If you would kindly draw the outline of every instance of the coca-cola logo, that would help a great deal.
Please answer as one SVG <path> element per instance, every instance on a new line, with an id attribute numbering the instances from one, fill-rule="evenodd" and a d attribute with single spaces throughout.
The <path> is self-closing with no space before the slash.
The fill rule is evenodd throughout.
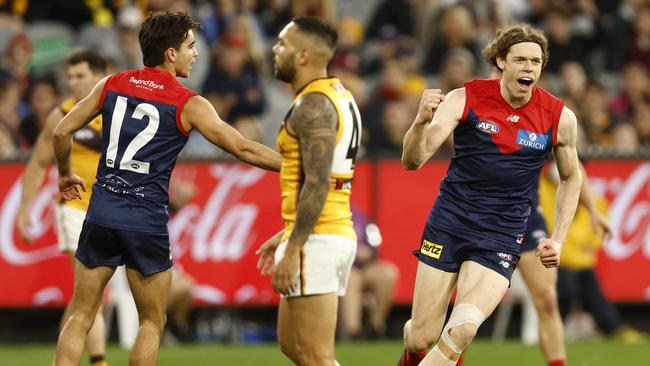
<path id="1" fill-rule="evenodd" d="M 194 262 L 215 261 L 238 261 L 246 254 L 257 237 L 254 225 L 258 217 L 259 207 L 255 202 L 241 202 L 241 198 L 247 189 L 260 181 L 266 173 L 260 169 L 239 165 L 230 165 L 216 164 L 211 166 L 209 172 L 217 182 L 202 208 L 198 203 L 191 203 L 182 208 L 170 221 L 168 226 L 175 260 L 189 254 Z M 60 255 L 56 245 L 55 236 L 50 234 L 53 241 L 37 249 L 23 249 L 18 245 L 15 224 L 20 203 L 21 179 L 16 179 L 5 198 L 0 213 L 0 256 L 11 265 L 28 265 L 45 261 Z M 52 212 L 53 198 L 57 191 L 56 169 L 51 169 L 48 180 L 37 196 L 31 212 L 33 226 L 30 235 L 35 242 L 46 236 L 53 229 L 54 221 Z"/>
<path id="2" fill-rule="evenodd" d="M 22 177 L 14 182 L 4 199 L 0 213 L 0 255 L 8 263 L 18 266 L 24 266 L 44 261 L 60 255 L 55 242 L 49 243 L 37 249 L 22 249 L 15 240 L 16 234 L 15 225 L 20 203 L 20 199 L 22 187 Z M 53 221 L 52 205 L 54 196 L 58 191 L 56 169 L 50 169 L 47 182 L 38 195 L 34 202 L 31 212 L 32 226 L 29 233 L 31 238 L 36 241 L 52 229 Z"/>
<path id="3" fill-rule="evenodd" d="M 647 258 L 650 258 L 650 164 L 646 163 L 638 166 L 627 179 L 613 178 L 605 185 L 615 189 L 614 195 L 609 208 L 609 216 L 613 231 L 612 238 L 605 243 L 604 250 L 609 257 L 615 260 L 625 260 L 639 251 Z"/>
<path id="4" fill-rule="evenodd" d="M 210 167 L 210 173 L 219 183 L 215 186 L 202 209 L 198 204 L 193 203 L 185 206 L 171 219 L 168 226 L 175 258 L 179 259 L 189 254 L 194 262 L 216 261 L 237 261 L 245 255 L 256 239 L 255 232 L 253 228 L 258 216 L 259 211 L 258 204 L 242 202 L 241 197 L 249 187 L 253 186 L 261 180 L 266 173 L 260 169 L 237 165 L 223 165 L 215 164 Z"/>

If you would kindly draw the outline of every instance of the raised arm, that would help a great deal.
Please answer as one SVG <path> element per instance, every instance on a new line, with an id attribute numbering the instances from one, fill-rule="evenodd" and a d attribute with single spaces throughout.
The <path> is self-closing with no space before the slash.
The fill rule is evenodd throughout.
<path id="1" fill-rule="evenodd" d="M 560 180 L 557 190 L 555 220 L 551 237 L 541 242 L 537 249 L 536 253 L 546 267 L 555 267 L 559 265 L 560 251 L 574 216 L 579 198 L 582 181 L 582 175 L 576 149 L 577 121 L 575 114 L 569 109 L 564 107 L 560 119 L 558 130 L 558 140 L 554 149 Z"/>
<path id="2" fill-rule="evenodd" d="M 231 154 L 241 161 L 254 165 L 267 170 L 275 171 L 279 171 L 282 159 L 280 154 L 276 151 L 262 144 L 246 139 L 234 128 L 222 120 L 217 113 L 212 105 L 204 98 L 198 95 L 189 99 L 184 108 L 182 114 L 182 121 L 184 128 L 188 131 L 195 128 L 208 140 Z"/>
<path id="3" fill-rule="evenodd" d="M 448 137 L 458 124 L 464 109 L 466 99 L 464 87 L 452 91 L 445 96 L 439 89 L 427 89 L 423 93 L 416 117 L 411 126 L 404 137 L 403 145 L 402 164 L 405 169 L 410 170 L 419 169 L 437 150 Z"/>
<path id="4" fill-rule="evenodd" d="M 301 159 L 304 178 L 297 203 L 296 218 L 283 259 L 276 267 L 273 277 L 273 286 L 276 291 L 285 294 L 294 287 L 299 264 L 299 253 L 320 217 L 328 193 L 330 181 L 330 175 L 336 138 L 338 116 L 334 105 L 325 95 L 318 93 L 309 93 L 302 97 L 294 107 L 288 120 L 288 130 L 297 136 L 300 144 Z"/>
<path id="5" fill-rule="evenodd" d="M 22 240 L 28 242 L 32 241 L 29 237 L 28 232 L 32 224 L 29 213 L 32 205 L 44 180 L 47 168 L 54 161 L 54 153 L 52 143 L 54 129 L 58 123 L 63 117 L 61 110 L 57 107 L 50 112 L 39 135 L 23 174 L 22 183 L 22 191 L 20 199 L 20 206 L 17 219 L 17 226 Z"/>
<path id="6" fill-rule="evenodd" d="M 100 103 L 101 95 L 107 76 L 96 84 L 88 95 L 76 104 L 73 108 L 58 124 L 54 130 L 53 136 L 54 152 L 56 158 L 59 175 L 59 189 L 64 199 L 80 199 L 79 187 L 85 191 L 86 189 L 84 181 L 72 172 L 70 157 L 73 134 L 78 130 L 89 123 L 100 114 Z"/>

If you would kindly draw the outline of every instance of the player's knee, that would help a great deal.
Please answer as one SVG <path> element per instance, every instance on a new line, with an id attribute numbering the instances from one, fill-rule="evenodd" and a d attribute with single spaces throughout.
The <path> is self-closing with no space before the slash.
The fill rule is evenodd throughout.
<path id="1" fill-rule="evenodd" d="M 440 328 L 434 329 L 437 327 L 428 326 L 421 322 L 414 322 L 410 319 L 405 326 L 405 346 L 408 351 L 413 352 L 421 352 L 430 348 L 437 340 L 438 335 L 440 331 Z"/>
<path id="2" fill-rule="evenodd" d="M 475 336 L 479 326 L 484 322 L 485 316 L 481 310 L 473 304 L 465 303 L 460 303 L 455 306 L 446 325 L 443 329 L 441 336 L 441 340 L 455 353 L 461 353 L 464 348 L 470 343 Z"/>
<path id="3" fill-rule="evenodd" d="M 539 312 L 541 316 L 554 313 L 558 311 L 558 299 L 557 292 L 554 286 L 547 286 L 541 290 L 536 292 L 536 297 L 535 302 L 537 306 Z"/>
<path id="4" fill-rule="evenodd" d="M 462 351 L 469 345 L 476 335 L 478 327 L 472 323 L 465 323 L 456 326 L 449 329 L 449 334 L 455 345 Z"/>
<path id="5" fill-rule="evenodd" d="M 397 281 L 399 274 L 399 272 L 398 267 L 391 263 L 386 263 L 384 271 L 385 271 L 385 274 L 387 282 L 392 285 L 393 284 Z"/>

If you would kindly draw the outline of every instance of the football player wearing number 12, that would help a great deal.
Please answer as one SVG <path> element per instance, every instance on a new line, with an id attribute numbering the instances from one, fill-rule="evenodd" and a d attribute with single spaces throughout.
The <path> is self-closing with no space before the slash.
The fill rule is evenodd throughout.
<path id="1" fill-rule="evenodd" d="M 247 140 L 220 118 L 210 103 L 180 84 L 175 77 L 188 77 L 198 54 L 192 30 L 200 26 L 186 13 L 154 13 L 142 23 L 139 38 L 145 68 L 110 75 L 99 82 L 87 97 L 80 101 L 55 128 L 53 139 L 59 174 L 59 189 L 64 200 L 79 199 L 86 188 L 83 181 L 71 170 L 70 159 L 72 135 L 101 113 L 103 119 L 102 153 L 88 211 L 81 234 L 75 262 L 75 287 L 70 306 L 71 315 L 61 331 L 57 345 L 56 365 L 78 365 L 83 351 L 85 337 L 97 311 L 105 285 L 118 265 L 126 265 L 128 279 L 139 314 L 139 331 L 130 358 L 130 365 L 156 365 L 170 287 L 172 262 L 167 225 L 168 189 L 170 176 L 178 155 L 186 142 L 190 131 L 195 128 L 209 140 L 243 161 L 268 170 L 280 171 L 281 159 L 279 153 L 260 144 Z"/>

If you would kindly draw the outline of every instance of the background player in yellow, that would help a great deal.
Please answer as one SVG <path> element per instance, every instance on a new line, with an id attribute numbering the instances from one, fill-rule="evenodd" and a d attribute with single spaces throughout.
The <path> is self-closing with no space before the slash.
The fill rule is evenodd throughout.
<path id="1" fill-rule="evenodd" d="M 278 147 L 283 159 L 281 171 L 282 215 L 285 222 L 285 229 L 265 243 L 258 251 L 260 258 L 259 265 L 263 274 L 272 273 L 273 288 L 282 295 L 278 317 L 278 337 L 282 351 L 297 365 L 336 365 L 334 343 L 338 303 L 338 296 L 344 295 L 356 250 L 356 235 L 352 225 L 349 199 L 355 160 L 360 141 L 361 123 L 357 106 L 349 91 L 345 89 L 338 79 L 327 77 L 327 65 L 335 50 L 337 34 L 333 28 L 318 18 L 300 17 L 295 19 L 282 30 L 274 47 L 275 74 L 277 78 L 290 84 L 296 95 L 278 137 Z"/>
<path id="2" fill-rule="evenodd" d="M 72 96 L 51 112 L 39 136 L 24 173 L 22 181 L 22 191 L 17 223 L 22 240 L 30 242 L 29 232 L 32 225 L 30 214 L 31 207 L 43 182 L 48 167 L 54 160 L 54 153 L 52 145 L 52 138 L 54 129 L 58 123 L 72 108 L 76 103 L 87 95 L 96 83 L 106 75 L 107 62 L 97 53 L 85 50 L 74 53 L 67 59 L 65 73 Z M 74 169 L 89 188 L 94 183 L 100 152 L 102 121 L 101 114 L 75 134 L 71 158 Z M 73 260 L 75 254 L 82 226 L 88 207 L 91 191 L 82 192 L 82 199 L 78 200 L 58 202 L 55 208 L 57 231 L 57 238 L 59 249 Z M 106 330 L 103 315 L 99 311 L 86 341 L 86 349 L 93 365 L 105 365 Z M 68 314 L 67 306 L 61 324 L 65 323 Z"/>

